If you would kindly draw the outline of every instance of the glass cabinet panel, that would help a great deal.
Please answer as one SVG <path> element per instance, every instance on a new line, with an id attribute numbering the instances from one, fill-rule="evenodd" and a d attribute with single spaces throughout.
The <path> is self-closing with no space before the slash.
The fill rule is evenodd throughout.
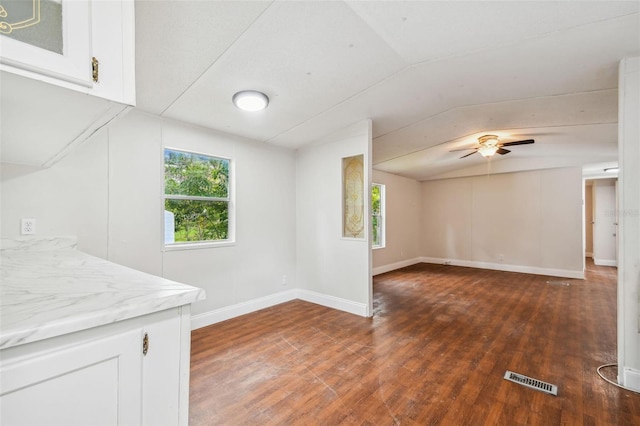
<path id="1" fill-rule="evenodd" d="M 0 5 L 0 33 L 9 37 L 58 54 L 63 54 L 62 17 L 62 0 L 1 0 Z"/>
<path id="2" fill-rule="evenodd" d="M 0 63 L 89 87 L 92 85 L 91 50 L 91 33 L 90 0 L 0 0 Z"/>

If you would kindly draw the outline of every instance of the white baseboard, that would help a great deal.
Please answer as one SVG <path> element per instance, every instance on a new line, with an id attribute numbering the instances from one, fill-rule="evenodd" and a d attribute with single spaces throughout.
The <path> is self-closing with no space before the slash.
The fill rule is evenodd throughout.
<path id="1" fill-rule="evenodd" d="M 593 253 L 591 252 L 586 252 L 585 255 L 585 257 L 593 258 Z"/>
<path id="2" fill-rule="evenodd" d="M 351 313 L 357 315 L 365 317 L 369 316 L 368 313 L 367 305 L 363 303 L 360 303 L 332 296 L 311 291 L 308 290 L 298 289 L 298 298 L 305 301 L 321 305 L 327 307 Z"/>
<path id="3" fill-rule="evenodd" d="M 616 267 L 617 266 L 617 262 L 616 260 L 606 259 L 598 259 L 594 257 L 593 260 L 595 265 L 600 266 L 612 266 Z"/>
<path id="4" fill-rule="evenodd" d="M 421 263 L 421 258 L 415 258 L 411 259 L 405 260 L 397 262 L 391 264 L 379 266 L 372 269 L 372 274 L 373 276 L 388 272 L 419 263 Z"/>
<path id="5" fill-rule="evenodd" d="M 200 328 L 253 312 L 293 300 L 298 299 L 361 316 L 366 317 L 371 315 L 366 304 L 352 301 L 303 289 L 292 289 L 287 291 L 243 302 L 204 313 L 193 315 L 191 319 L 191 330 Z M 423 262 L 426 263 L 445 264 L 495 270 L 561 277 L 584 279 L 584 271 L 576 271 L 490 263 L 482 262 L 424 257 L 420 257 L 374 268 L 373 275 L 375 275 Z"/>
<path id="6" fill-rule="evenodd" d="M 447 264 L 455 266 L 461 266 L 502 271 L 541 275 L 579 279 L 585 279 L 584 271 L 534 267 L 530 266 L 505 264 L 463 260 L 422 257 L 421 261 L 426 263 L 443 264 Z"/>
<path id="7" fill-rule="evenodd" d="M 640 392 L 640 371 L 634 369 L 629 367 L 623 367 L 623 385 L 627 388 L 631 389 L 637 392 Z"/>
<path id="8" fill-rule="evenodd" d="M 224 321 L 233 318 L 293 300 L 298 299 L 335 309 L 366 317 L 368 310 L 366 304 L 352 301 L 332 296 L 301 289 L 293 289 L 287 291 L 243 302 L 192 316 L 191 321 L 191 329 L 193 330 Z"/>
<path id="9" fill-rule="evenodd" d="M 192 316 L 191 321 L 191 329 L 193 330 L 243 315 L 293 300 L 297 299 L 297 290 L 294 289 L 243 302 Z"/>

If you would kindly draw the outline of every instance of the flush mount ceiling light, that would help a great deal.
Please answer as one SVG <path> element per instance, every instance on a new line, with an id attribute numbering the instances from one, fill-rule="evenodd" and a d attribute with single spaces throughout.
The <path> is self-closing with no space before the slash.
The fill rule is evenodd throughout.
<path id="1" fill-rule="evenodd" d="M 249 90 L 237 92 L 232 99 L 235 106 L 245 111 L 257 111 L 265 109 L 268 105 L 269 99 L 264 93 L 257 91 Z"/>

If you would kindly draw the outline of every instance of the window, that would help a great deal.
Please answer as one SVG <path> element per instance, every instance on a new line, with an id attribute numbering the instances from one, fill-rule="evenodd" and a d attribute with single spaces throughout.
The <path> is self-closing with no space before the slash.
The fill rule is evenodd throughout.
<path id="1" fill-rule="evenodd" d="M 385 185 L 373 183 L 372 186 L 371 198 L 372 202 L 372 248 L 383 248 L 385 245 L 385 228 L 384 224 L 385 202 Z"/>
<path id="2" fill-rule="evenodd" d="M 216 157 L 170 149 L 164 149 L 164 241 L 166 245 L 189 243 L 230 241 L 231 237 L 229 217 L 230 213 L 230 160 Z"/>

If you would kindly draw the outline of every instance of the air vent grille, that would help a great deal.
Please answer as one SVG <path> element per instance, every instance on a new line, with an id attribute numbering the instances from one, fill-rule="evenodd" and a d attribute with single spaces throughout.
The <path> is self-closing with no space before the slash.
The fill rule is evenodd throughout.
<path id="1" fill-rule="evenodd" d="M 505 371 L 504 379 L 520 384 L 527 387 L 547 393 L 552 395 L 557 396 L 557 386 L 535 379 L 516 373 L 509 371 Z"/>
<path id="2" fill-rule="evenodd" d="M 560 286 L 569 286 L 571 285 L 569 282 L 556 280 L 545 281 L 548 284 Z"/>

